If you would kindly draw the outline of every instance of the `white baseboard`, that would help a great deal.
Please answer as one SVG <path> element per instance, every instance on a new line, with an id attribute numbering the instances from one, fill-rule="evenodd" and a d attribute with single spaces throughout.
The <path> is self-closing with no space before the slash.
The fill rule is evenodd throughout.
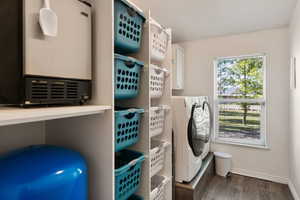
<path id="1" fill-rule="evenodd" d="M 299 196 L 293 183 L 291 180 L 289 180 L 288 185 L 291 192 L 294 198 L 294 200 L 300 200 Z"/>
<path id="2" fill-rule="evenodd" d="M 233 168 L 231 172 L 237 174 L 245 176 L 253 177 L 256 178 L 270 181 L 278 183 L 287 184 L 289 183 L 289 179 L 284 177 L 276 176 L 264 173 L 254 171 L 250 171 L 248 170 L 235 168 L 234 170 Z"/>

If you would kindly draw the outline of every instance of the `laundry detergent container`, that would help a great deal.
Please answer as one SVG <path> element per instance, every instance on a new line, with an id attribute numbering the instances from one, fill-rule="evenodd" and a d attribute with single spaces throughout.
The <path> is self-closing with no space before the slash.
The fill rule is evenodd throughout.
<path id="1" fill-rule="evenodd" d="M 33 146 L 17 150 L 0 157 L 0 199 L 3 200 L 87 200 L 87 168 L 84 159 L 76 152 L 67 149 L 51 146 L 42 145 L 38 146 Z"/>

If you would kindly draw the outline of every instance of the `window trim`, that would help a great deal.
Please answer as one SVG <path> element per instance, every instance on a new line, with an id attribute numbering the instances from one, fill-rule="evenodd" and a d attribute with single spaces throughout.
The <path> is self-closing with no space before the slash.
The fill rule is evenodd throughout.
<path id="1" fill-rule="evenodd" d="M 246 55 L 237 56 L 225 57 L 219 57 L 213 60 L 214 70 L 214 103 L 213 101 L 214 110 L 213 125 L 214 123 L 213 139 L 212 137 L 213 142 L 217 143 L 233 145 L 249 147 L 264 149 L 269 149 L 269 138 L 267 133 L 268 125 L 267 117 L 268 113 L 268 101 L 267 94 L 268 80 L 269 82 L 268 75 L 268 71 L 267 67 L 268 63 L 268 57 L 265 53 Z M 239 59 L 252 58 L 255 57 L 262 57 L 263 59 L 263 98 L 259 99 L 226 99 L 218 98 L 218 94 L 217 87 L 218 89 L 217 80 L 217 70 L 218 64 L 220 60 L 229 59 Z M 261 125 L 261 132 L 264 138 L 263 144 L 254 144 L 242 142 L 242 140 L 226 139 L 228 140 L 218 137 L 219 121 L 218 122 L 219 114 L 218 109 L 219 103 L 226 103 L 230 102 L 234 103 L 239 102 L 259 103 L 262 104 L 262 108 Z"/>

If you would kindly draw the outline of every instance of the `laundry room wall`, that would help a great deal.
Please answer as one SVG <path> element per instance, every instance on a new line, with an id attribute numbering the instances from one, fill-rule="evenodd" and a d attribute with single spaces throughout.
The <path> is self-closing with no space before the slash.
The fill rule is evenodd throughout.
<path id="1" fill-rule="evenodd" d="M 218 37 L 186 42 L 180 44 L 185 50 L 185 90 L 174 92 L 174 95 L 205 95 L 209 96 L 212 102 L 213 98 L 214 80 L 214 70 L 213 63 L 214 59 L 218 57 L 246 55 L 260 53 L 266 53 L 268 58 L 268 63 L 267 67 L 268 75 L 267 103 L 268 109 L 267 130 L 267 134 L 269 141 L 269 149 L 261 149 L 215 143 L 211 146 L 213 151 L 222 151 L 227 152 L 233 155 L 233 172 L 239 173 L 245 175 L 267 179 L 279 182 L 287 183 L 289 171 L 288 164 L 288 148 L 289 126 L 288 118 L 289 114 L 288 106 L 289 100 L 289 40 L 288 27 L 284 27 L 273 29 L 243 34 Z"/>
<path id="2" fill-rule="evenodd" d="M 44 144 L 45 142 L 45 123 L 43 122 L 34 122 L 36 123 L 31 123 L 15 125 L 11 126 L 1 126 L 0 129 L 0 137 L 1 135 L 0 144 L 0 155 L 16 149 L 26 147 L 31 145 L 35 145 Z"/>
<path id="3" fill-rule="evenodd" d="M 297 61 L 297 88 L 290 93 L 290 125 L 291 131 L 290 129 L 291 134 L 290 141 L 290 187 L 292 192 L 300 194 L 300 156 L 299 158 L 300 150 L 300 133 L 299 135 L 300 127 L 299 121 L 300 115 L 300 86 L 299 82 L 300 78 L 300 24 L 300 4 L 298 1 L 298 5 L 295 12 L 290 28 L 291 55 L 296 57 Z M 299 200 L 299 195 L 298 198 Z"/>

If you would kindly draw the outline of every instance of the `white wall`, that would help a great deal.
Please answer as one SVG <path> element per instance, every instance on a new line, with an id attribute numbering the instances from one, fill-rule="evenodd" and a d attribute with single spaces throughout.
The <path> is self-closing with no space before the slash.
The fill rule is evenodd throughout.
<path id="1" fill-rule="evenodd" d="M 208 39 L 181 43 L 185 50 L 186 61 L 185 66 L 185 90 L 182 92 L 174 92 L 174 95 L 207 95 L 213 98 L 213 76 L 213 60 L 217 57 L 246 55 L 258 53 L 266 53 L 268 57 L 268 63 L 267 67 L 268 75 L 268 116 L 267 133 L 269 138 L 270 150 L 235 146 L 231 145 L 215 144 L 211 147 L 215 151 L 223 151 L 233 154 L 233 171 L 242 174 L 268 179 L 275 181 L 287 183 L 288 179 L 288 134 L 289 126 L 288 122 L 289 84 L 289 63 L 288 27 L 282 28 L 250 33 Z"/>
<path id="2" fill-rule="evenodd" d="M 298 71 L 297 76 L 298 83 L 297 86 L 297 90 L 291 91 L 290 98 L 290 122 L 291 122 L 290 126 L 291 130 L 290 147 L 290 174 L 291 182 L 298 194 L 300 194 L 300 120 L 300 86 L 299 82 L 300 78 L 300 39 L 300 3 L 298 3 L 293 20 L 291 24 L 290 32 L 291 34 L 291 55 L 296 56 L 298 64 L 296 71 Z"/>
<path id="3" fill-rule="evenodd" d="M 45 139 L 44 122 L 34 122 L 36 123 L 17 124 L 19 125 L 6 126 L 0 127 L 0 154 L 9 152 L 9 151 L 33 145 L 45 144 Z"/>

